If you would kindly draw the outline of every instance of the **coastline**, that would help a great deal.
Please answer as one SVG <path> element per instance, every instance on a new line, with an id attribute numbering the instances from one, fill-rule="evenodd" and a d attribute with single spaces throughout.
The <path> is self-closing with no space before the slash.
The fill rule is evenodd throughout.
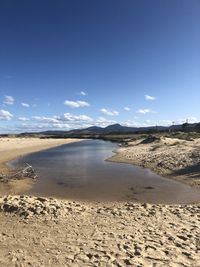
<path id="1" fill-rule="evenodd" d="M 119 163 L 125 163 L 134 165 L 146 168 L 155 173 L 161 176 L 166 178 L 175 180 L 191 186 L 193 187 L 200 188 L 200 139 L 189 141 L 172 138 L 161 138 L 160 140 L 156 140 L 153 142 L 147 143 L 143 143 L 143 139 L 138 140 L 133 142 L 129 142 L 126 147 L 120 147 L 115 151 L 113 151 L 114 155 L 107 159 L 107 161 Z"/>
<path id="2" fill-rule="evenodd" d="M 1 240 L 0 257 L 0 265 L 5 267 L 24 266 L 32 266 L 36 267 L 43 266 L 70 266 L 74 267 L 81 266 L 97 266 L 101 267 L 112 266 L 161 266 L 178 267 L 185 266 L 196 267 L 200 260 L 200 208 L 200 204 L 172 205 L 124 202 L 90 202 L 61 200 L 54 198 L 49 198 L 21 195 L 16 190 L 16 194 L 0 197 L 0 236 Z M 30 139 L 26 139 L 23 150 L 20 142 L 13 153 L 14 146 L 10 144 L 10 151 L 1 163 L 19 156 L 56 146 L 66 144 L 66 139 L 55 142 L 48 140 L 46 144 L 38 144 L 31 147 Z M 128 148 L 119 148 L 111 159 L 118 160 L 123 159 L 127 164 L 125 155 L 135 154 L 135 147 L 144 152 L 146 145 L 135 144 L 131 143 Z M 138 161 L 133 163 L 138 165 L 142 164 L 140 156 Z M 129 153 L 123 154 L 129 148 Z M 152 144 L 146 146 L 152 148 Z"/>
<path id="3" fill-rule="evenodd" d="M 24 155 L 40 151 L 70 143 L 77 142 L 81 141 L 81 139 L 53 139 L 47 138 L 49 139 L 31 138 L 0 138 L 0 173 L 7 174 L 11 173 L 12 169 L 6 163 L 17 158 Z M 30 179 L 24 179 L 20 180 L 12 180 L 6 183 L 0 182 L 0 195 L 3 195 L 7 192 L 11 194 L 20 194 L 20 193 L 30 189 L 32 185 L 33 181 Z"/>

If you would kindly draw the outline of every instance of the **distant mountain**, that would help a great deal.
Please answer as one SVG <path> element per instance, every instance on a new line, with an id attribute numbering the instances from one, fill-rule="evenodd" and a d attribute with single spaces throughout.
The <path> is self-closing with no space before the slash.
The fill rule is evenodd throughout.
<path id="1" fill-rule="evenodd" d="M 112 124 L 114 125 L 110 125 L 104 128 L 95 126 L 90 127 L 85 129 L 81 129 L 73 130 L 69 131 L 68 134 L 102 134 L 119 133 L 132 133 L 136 131 L 137 131 L 138 128 L 129 127 L 123 126 L 119 124 Z"/>
<path id="2" fill-rule="evenodd" d="M 135 127 L 131 127 L 123 126 L 119 124 L 112 124 L 114 125 L 110 125 L 105 128 L 104 127 L 104 131 L 107 133 L 118 132 L 124 133 L 129 132 L 134 132 L 138 129 Z"/>
<path id="3" fill-rule="evenodd" d="M 93 126 L 88 128 L 82 129 L 76 129 L 68 131 L 60 131 L 52 130 L 34 133 L 23 133 L 20 135 L 42 135 L 51 136 L 49 135 L 56 136 L 60 136 L 87 135 L 91 135 L 114 134 L 129 134 L 139 132 L 145 132 L 153 130 L 161 131 L 165 131 L 169 130 L 174 131 L 178 131 L 183 129 L 183 125 L 173 125 L 168 127 L 166 126 L 159 126 L 139 127 L 131 127 L 123 126 L 119 124 L 114 124 L 108 126 L 104 128 L 103 127 Z M 192 124 L 188 124 L 187 127 L 191 129 L 196 127 L 198 123 L 194 123 Z"/>

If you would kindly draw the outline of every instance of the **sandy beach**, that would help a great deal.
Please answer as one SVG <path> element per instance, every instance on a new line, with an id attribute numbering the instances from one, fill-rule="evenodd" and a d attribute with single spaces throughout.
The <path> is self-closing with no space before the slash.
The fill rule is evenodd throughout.
<path id="1" fill-rule="evenodd" d="M 10 172 L 12 172 L 11 171 L 6 164 L 9 161 L 21 156 L 23 156 L 27 154 L 62 145 L 69 143 L 80 141 L 79 139 L 50 139 L 30 138 L 0 138 L 0 173 L 6 174 Z M 5 184 L 6 183 L 0 183 L 0 195 L 2 195 L 6 193 L 4 192 L 14 193 L 18 194 L 30 188 L 33 182 L 29 179 L 24 179 L 22 180 L 13 180 Z"/>
<path id="2" fill-rule="evenodd" d="M 200 139 L 198 138 L 190 141 L 173 138 L 162 137 L 154 140 L 143 140 L 143 139 L 128 143 L 128 146 L 119 148 L 116 152 L 115 155 L 110 158 L 109 161 L 128 163 L 140 166 L 147 168 L 160 175 L 166 177 L 174 179 L 196 187 L 200 187 Z"/>
<path id="3" fill-rule="evenodd" d="M 0 138 L 0 164 L 2 170 L 2 164 L 4 164 L 8 161 L 13 159 L 19 156 L 22 156 L 28 153 L 36 152 L 38 151 L 47 149 L 53 147 L 74 142 L 81 141 L 78 139 L 55 139 L 47 138 L 49 139 L 31 138 Z"/>
<path id="4" fill-rule="evenodd" d="M 46 198 L 25 196 L 8 196 L 0 199 L 0 229 L 1 246 L 0 249 L 0 266 L 10 267 L 19 266 L 47 267 L 51 266 L 60 267 L 64 266 L 75 267 L 97 266 L 104 267 L 123 266 L 152 267 L 200 267 L 200 205 L 160 205 L 125 203 L 86 203 L 74 201 L 64 201 Z"/>
<path id="5" fill-rule="evenodd" d="M 0 255 L 0 266 L 10 267 L 23 266 L 46 267 L 53 266 L 57 267 L 66 266 L 82 266 L 86 267 L 90 266 L 111 267 L 115 266 L 160 267 L 200 267 L 200 204 L 184 205 L 155 205 L 146 203 L 138 204 L 127 202 L 100 202 L 96 203 L 61 200 L 56 199 L 21 195 L 4 196 L 0 197 L 0 236 L 1 240 Z M 192 141 L 162 140 L 145 144 L 140 141 L 133 142 L 127 147 L 120 148 L 112 160 L 132 163 L 151 168 L 158 173 L 170 174 L 180 170 L 180 165 L 176 163 L 181 157 L 179 147 L 186 159 L 183 168 L 198 164 L 199 157 L 189 157 L 198 152 L 199 140 Z M 12 140 L 0 143 L 1 158 L 1 164 L 10 159 L 25 153 L 36 151 L 63 144 L 66 140 L 17 140 Z M 168 164 L 172 161 L 164 161 L 170 154 L 174 159 L 175 168 L 168 168 L 158 163 L 163 159 L 162 164 Z M 157 158 L 152 156 L 157 152 Z M 152 165 L 149 164 L 152 157 Z M 159 170 L 157 166 L 163 166 Z M 188 172 L 188 177 L 185 181 L 191 176 Z M 170 141 L 174 145 L 169 145 Z"/>

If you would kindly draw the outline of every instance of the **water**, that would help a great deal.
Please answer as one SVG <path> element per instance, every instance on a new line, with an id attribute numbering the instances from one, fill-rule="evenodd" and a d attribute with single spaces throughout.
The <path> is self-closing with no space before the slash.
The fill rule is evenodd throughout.
<path id="1" fill-rule="evenodd" d="M 146 169 L 128 164 L 116 163 L 109 162 L 104 160 L 113 154 L 112 151 L 116 149 L 117 145 L 111 142 L 96 140 L 87 140 L 81 142 L 73 143 L 24 156 L 12 162 L 15 167 L 22 167 L 26 161 L 33 166 L 39 177 L 33 185 L 32 189 L 25 193 L 27 194 L 41 196 L 51 196 L 60 198 L 81 200 L 98 201 L 130 201 L 139 202 L 162 203 L 170 204 L 171 203 L 191 203 L 200 200 L 200 191 L 176 181 L 170 180 L 159 176 Z"/>

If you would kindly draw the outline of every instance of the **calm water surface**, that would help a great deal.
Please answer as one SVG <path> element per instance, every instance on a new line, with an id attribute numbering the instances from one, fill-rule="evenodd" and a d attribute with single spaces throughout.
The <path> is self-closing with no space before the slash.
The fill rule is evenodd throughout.
<path id="1" fill-rule="evenodd" d="M 117 149 L 117 145 L 111 142 L 96 140 L 88 140 L 80 142 L 69 144 L 28 155 L 11 162 L 16 167 L 22 167 L 26 161 L 33 166 L 39 177 L 34 184 L 31 190 L 25 193 L 27 194 L 41 196 L 54 196 L 60 198 L 99 201 L 122 201 L 126 200 L 138 202 L 165 203 L 190 203 L 200 200 L 200 191 L 178 182 L 161 177 L 146 169 L 128 164 L 107 162 L 105 159 L 111 156 L 113 150 Z"/>

